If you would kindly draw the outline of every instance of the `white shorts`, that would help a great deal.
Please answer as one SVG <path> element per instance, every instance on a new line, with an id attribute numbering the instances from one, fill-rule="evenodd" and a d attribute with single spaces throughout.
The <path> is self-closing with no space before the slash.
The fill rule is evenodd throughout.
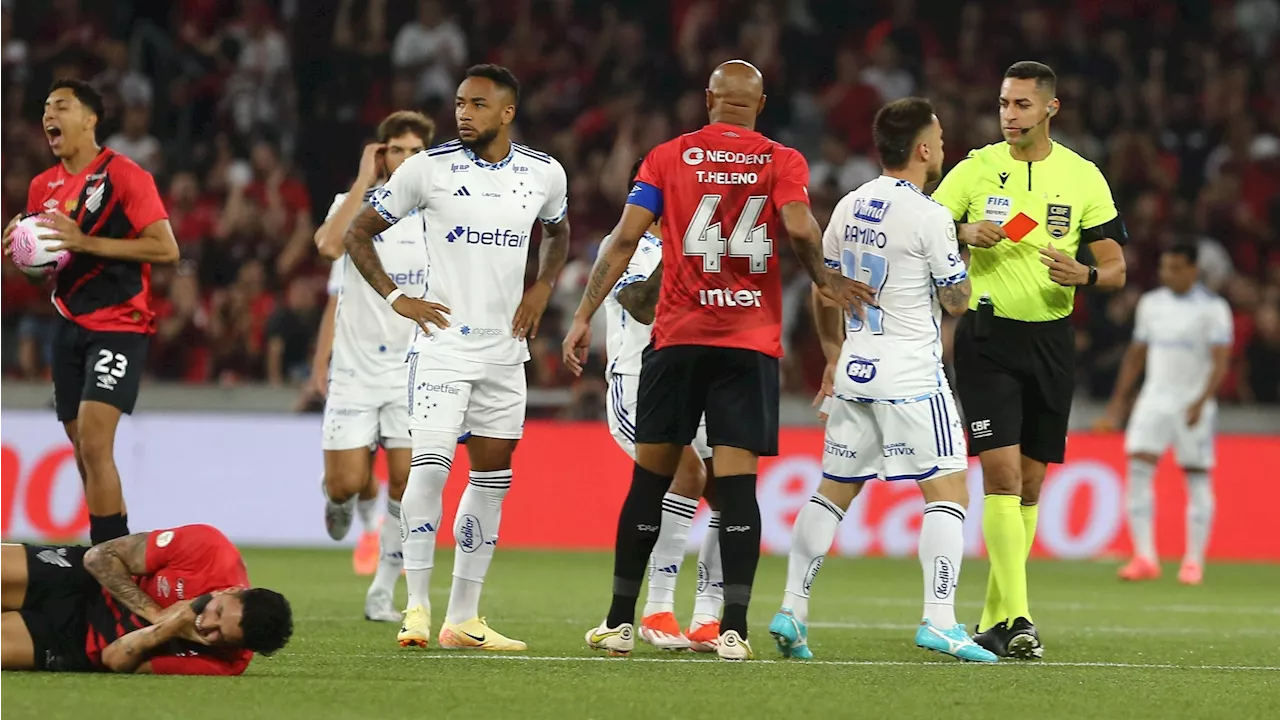
<path id="1" fill-rule="evenodd" d="M 524 364 L 506 365 L 489 364 L 454 357 L 411 351 L 409 358 L 409 381 L 408 388 L 409 426 L 412 431 L 449 433 L 456 438 L 467 432 L 474 436 L 516 440 L 522 437 L 527 405 L 527 391 Z"/>
<path id="2" fill-rule="evenodd" d="M 823 477 L 840 482 L 860 482 L 876 479 L 921 481 L 968 469 L 966 439 L 950 390 L 944 390 L 925 400 L 900 404 L 858 402 L 836 398 L 829 406 L 823 457 Z"/>
<path id="3" fill-rule="evenodd" d="M 611 374 L 609 381 L 609 392 L 607 400 L 607 415 L 610 432 L 619 446 L 634 461 L 636 456 L 635 425 L 639 375 Z M 711 458 L 712 452 L 707 443 L 705 415 L 701 420 L 691 445 L 700 458 L 704 460 Z"/>
<path id="4" fill-rule="evenodd" d="M 1125 450 L 1128 455 L 1149 454 L 1159 457 L 1172 445 L 1179 467 L 1191 469 L 1211 469 L 1215 464 L 1214 431 L 1217 407 L 1215 402 L 1206 403 L 1196 426 L 1188 427 L 1185 420 L 1185 408 L 1164 406 L 1138 399 L 1128 424 L 1125 439 Z"/>
<path id="5" fill-rule="evenodd" d="M 378 388 L 347 382 L 335 382 L 331 379 L 324 411 L 322 450 L 337 451 L 361 448 L 374 448 L 379 444 L 388 449 L 411 447 L 403 382 Z"/>

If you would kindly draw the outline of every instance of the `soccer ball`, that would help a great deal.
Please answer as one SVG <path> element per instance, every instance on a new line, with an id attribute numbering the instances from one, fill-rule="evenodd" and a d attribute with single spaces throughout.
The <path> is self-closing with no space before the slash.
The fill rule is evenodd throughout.
<path id="1" fill-rule="evenodd" d="M 47 277 L 57 274 L 68 262 L 72 253 L 66 250 L 51 251 L 49 247 L 58 241 L 47 237 L 52 231 L 51 227 L 38 216 L 30 216 L 20 220 L 12 232 L 12 242 L 10 247 L 15 265 L 28 275 L 35 277 Z"/>

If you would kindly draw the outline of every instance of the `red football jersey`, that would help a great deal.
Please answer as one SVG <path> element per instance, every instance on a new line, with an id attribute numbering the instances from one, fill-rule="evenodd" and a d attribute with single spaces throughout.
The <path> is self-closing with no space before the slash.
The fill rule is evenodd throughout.
<path id="1" fill-rule="evenodd" d="M 781 357 L 782 293 L 778 257 L 785 234 L 779 209 L 791 202 L 808 203 L 808 165 L 801 154 L 754 131 L 734 125 L 714 123 L 655 147 L 642 164 L 629 202 L 647 207 L 661 216 L 664 274 L 653 330 L 653 346 L 696 345 L 749 349 L 776 357 Z"/>
<path id="2" fill-rule="evenodd" d="M 179 601 L 193 599 L 210 592 L 238 587 L 250 588 L 247 571 L 238 549 L 217 529 L 208 525 L 189 525 L 149 532 L 146 554 L 146 575 L 134 578 L 140 588 L 163 609 Z M 253 653 L 247 649 L 208 647 L 178 641 L 150 659 L 152 672 L 159 674 L 215 675 L 238 675 L 247 668 Z M 93 665 L 101 665 L 101 652 L 113 640 L 129 631 L 146 626 L 146 622 L 119 607 L 108 590 L 102 589 L 115 625 L 101 623 L 91 612 L 86 650 Z"/>
<path id="3" fill-rule="evenodd" d="M 147 225 L 168 217 L 152 176 L 127 157 L 105 148 L 79 173 L 71 175 L 60 162 L 34 178 L 29 188 L 27 212 L 31 214 L 56 210 L 70 217 L 85 235 L 121 239 L 136 238 Z M 150 264 L 104 258 L 74 253 L 69 263 L 57 275 L 53 303 L 63 316 L 90 330 L 144 333 L 154 332 L 154 314 L 150 306 Z"/>

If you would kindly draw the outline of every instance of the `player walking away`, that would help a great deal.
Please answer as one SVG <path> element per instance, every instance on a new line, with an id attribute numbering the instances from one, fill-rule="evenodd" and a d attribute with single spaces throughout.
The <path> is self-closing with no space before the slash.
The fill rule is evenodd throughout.
<path id="1" fill-rule="evenodd" d="M 661 526 L 650 560 L 647 598 L 638 635 L 642 640 L 662 649 L 692 649 L 699 652 L 715 652 L 719 637 L 719 619 L 723 604 L 723 580 L 719 554 L 719 511 L 712 510 L 709 530 L 700 548 L 698 562 L 698 586 L 693 617 L 687 632 L 682 632 L 674 613 L 675 588 L 694 515 L 711 473 L 711 451 L 707 444 L 704 418 L 690 446 L 684 450 L 670 489 L 663 498 Z M 635 436 L 636 405 L 642 352 L 649 345 L 654 315 L 662 282 L 662 242 L 660 228 L 655 224 L 644 234 L 623 275 L 606 298 L 608 367 L 605 375 L 610 389 L 607 399 L 608 421 L 612 437 L 634 462 L 636 453 Z M 642 159 L 632 169 L 631 184 L 642 165 Z M 601 253 L 607 247 L 608 237 L 601 242 Z"/>
<path id="2" fill-rule="evenodd" d="M 565 363 L 580 374 L 590 341 L 589 321 L 612 287 L 621 279 L 645 232 L 660 217 L 666 242 L 663 247 L 664 274 L 650 348 L 644 352 L 637 393 L 636 460 L 631 486 L 619 517 L 611 610 L 603 623 L 586 634 L 587 645 L 621 656 L 633 650 L 635 608 L 646 564 L 660 532 L 663 503 L 686 447 L 693 440 L 705 411 L 708 444 L 713 447 L 716 493 L 721 512 L 720 540 L 725 588 L 718 656 L 731 660 L 750 659 L 746 615 L 760 549 L 760 516 L 755 491 L 758 457 L 777 454 L 781 317 L 781 288 L 775 244 L 785 233 L 822 294 L 843 307 L 860 310 L 860 301 L 872 298 L 870 288 L 822 267 L 821 232 L 808 207 L 808 167 L 802 156 L 753 130 L 765 102 L 761 74 L 746 61 L 734 60 L 717 67 L 706 91 L 709 125 L 656 147 L 645 160 L 606 252 L 599 257 L 563 347 Z"/>
<path id="3" fill-rule="evenodd" d="M 491 64 L 471 67 L 457 92 L 455 115 L 460 138 L 408 159 L 372 197 L 370 206 L 353 223 L 344 240 L 349 259 L 371 285 L 399 313 L 420 325 L 410 352 L 408 396 L 413 459 L 403 503 L 402 529 L 409 600 L 399 639 L 401 646 L 427 646 L 431 624 L 428 591 L 444 487 L 463 427 L 472 434 L 466 442 L 472 469 L 456 515 L 454 580 L 446 620 L 439 631 L 440 646 L 451 649 L 524 650 L 526 644 L 495 632 L 477 615 L 481 591 L 497 542 L 502 502 L 512 482 L 512 454 L 523 431 L 527 395 L 523 363 L 529 359 L 526 338 L 535 336 L 555 280 L 566 262 L 569 240 L 565 173 L 552 157 L 509 140 L 519 98 L 519 84 L 509 70 Z M 425 216 L 432 277 L 425 300 L 410 297 L 383 268 L 372 239 L 417 209 Z M 521 297 L 531 226 L 536 219 L 544 225 L 537 281 Z"/>
<path id="4" fill-rule="evenodd" d="M 1146 374 L 1126 432 L 1126 451 L 1129 457 L 1126 508 L 1135 557 L 1118 572 L 1121 579 L 1135 581 L 1157 579 L 1161 573 L 1154 538 L 1154 501 L 1153 476 L 1160 456 L 1171 445 L 1187 480 L 1186 547 L 1178 578 L 1183 584 L 1200 585 L 1214 510 L 1214 499 L 1209 473 L 1214 464 L 1214 425 L 1217 409 L 1215 397 L 1227 371 L 1233 338 L 1233 319 L 1228 303 L 1198 283 L 1197 248 L 1190 244 L 1173 246 L 1162 254 L 1159 267 L 1161 288 L 1146 293 L 1138 304 L 1133 340 L 1125 355 L 1112 399 L 1099 429 L 1113 429 L 1122 423 L 1139 376 Z"/>
<path id="5" fill-rule="evenodd" d="M 238 675 L 245 671 L 254 653 L 269 655 L 285 646 L 292 633 L 292 613 L 287 599 L 272 590 L 251 588 L 241 554 L 221 532 L 207 525 L 190 525 L 119 537 L 91 548 L 5 544 L 1 546 L 2 582 L 3 669 L 8 670 L 82 671 L 199 675 Z"/>
<path id="6" fill-rule="evenodd" d="M 967 308 L 971 289 L 950 213 L 922 193 L 921 188 L 941 178 L 943 161 L 942 129 L 929 100 L 907 97 L 884 106 L 876 115 L 872 132 L 884 167 L 883 174 L 845 196 L 836 206 L 823 238 L 825 263 L 852 278 L 862 278 L 876 290 L 877 307 L 867 309 L 865 319 L 848 317 L 814 293 L 814 309 L 824 350 L 831 350 L 823 382 L 825 432 L 822 480 L 816 493 L 796 517 L 783 606 L 769 627 L 783 657 L 813 658 L 807 639 L 809 592 L 846 510 L 868 480 L 916 481 L 925 501 L 918 551 L 924 579 L 924 615 L 915 637 L 917 646 L 972 661 L 997 662 L 996 656 L 974 643 L 955 616 L 955 596 L 964 550 L 963 525 L 969 498 L 966 484 L 967 452 L 961 423 L 942 365 L 941 314 L 963 315 Z"/>
<path id="7" fill-rule="evenodd" d="M 380 443 L 386 452 L 388 471 L 387 517 L 381 529 L 376 573 L 365 598 L 366 619 L 398 623 L 402 618 L 393 603 L 395 586 L 404 564 L 400 525 L 401 501 L 409 474 L 411 451 L 406 388 L 409 380 L 407 358 L 415 323 L 399 315 L 352 269 L 342 250 L 342 238 L 371 193 L 409 158 L 426 149 L 433 137 L 435 123 L 419 113 L 401 110 L 380 122 L 375 142 L 364 149 L 358 174 L 349 192 L 336 195 L 325 222 L 314 237 L 321 254 L 335 261 L 329 287 L 340 290 L 331 315 L 326 315 L 321 332 L 332 337 L 332 359 L 329 367 L 322 446 L 325 458 L 324 488 L 326 529 L 335 541 L 346 537 L 357 509 L 367 536 L 374 528 L 374 508 L 378 495 L 378 483 L 371 473 L 372 451 Z M 411 212 L 373 239 L 375 252 L 397 286 L 412 297 L 421 297 L 426 289 L 425 219 L 421 213 Z"/>
<path id="8" fill-rule="evenodd" d="M 59 248 L 72 251 L 72 259 L 58 274 L 52 300 L 60 315 L 55 335 L 52 374 L 56 414 L 72 443 L 89 510 L 91 542 L 95 544 L 128 534 L 126 505 L 114 456 L 114 439 L 121 413 L 130 414 L 135 407 L 149 342 L 156 325 L 150 299 L 151 263 L 176 263 L 180 252 L 152 176 L 126 157 L 99 146 L 94 132 L 104 114 L 102 98 L 90 85 L 78 80 L 57 80 L 49 91 L 42 120 L 49 145 L 60 163 L 33 178 L 28 193 L 27 214 L 43 213 L 60 242 Z M 4 232 L 4 252 L 8 255 L 11 232 L 21 216 L 13 218 Z"/>
<path id="9" fill-rule="evenodd" d="M 1059 108 L 1054 71 L 1041 62 L 1017 62 L 1006 71 L 998 100 L 1004 140 L 973 151 L 944 178 L 932 197 L 948 208 L 958 224 L 958 238 L 971 249 L 969 272 L 973 285 L 970 308 L 957 325 L 954 353 L 959 395 L 969 428 L 969 453 L 980 457 L 985 485 L 983 533 L 991 565 L 985 605 L 975 641 L 1000 656 L 1036 659 L 1044 654 L 1027 599 L 1026 561 L 1034 541 L 1040 491 L 1048 464 L 1064 461 L 1069 414 L 1074 387 L 1074 340 L 1070 320 L 1076 287 L 1122 288 L 1126 279 L 1122 245 L 1127 236 L 1106 181 L 1095 165 L 1049 138 L 1049 122 Z M 1091 266 L 1074 259 L 1085 246 L 1098 264 Z"/>

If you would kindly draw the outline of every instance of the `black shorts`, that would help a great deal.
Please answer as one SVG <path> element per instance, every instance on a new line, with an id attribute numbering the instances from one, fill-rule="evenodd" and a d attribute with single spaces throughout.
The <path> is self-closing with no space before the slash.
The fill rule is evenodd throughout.
<path id="1" fill-rule="evenodd" d="M 703 346 L 670 346 L 657 351 L 652 345 L 644 350 L 638 387 L 636 443 L 688 445 L 693 439 L 705 412 L 708 444 L 712 447 L 723 446 L 742 448 L 762 456 L 777 456 L 779 423 L 779 364 L 777 358 L 752 350 Z"/>
<path id="2" fill-rule="evenodd" d="M 98 401 L 112 406 L 129 415 L 135 406 L 149 345 L 149 336 L 141 333 L 92 331 L 59 316 L 54 342 L 52 373 L 56 414 L 59 421 L 64 423 L 77 418 L 80 403 L 84 400 Z"/>
<path id="3" fill-rule="evenodd" d="M 95 670 L 86 653 L 90 609 L 95 605 L 105 603 L 100 585 L 84 568 L 83 559 L 88 547 L 26 545 L 28 580 L 26 595 L 20 613 L 32 640 L 36 668 L 40 670 L 78 672 Z"/>
<path id="4" fill-rule="evenodd" d="M 975 331 L 976 312 L 970 311 L 960 318 L 955 334 L 954 351 L 957 388 L 967 426 L 969 455 L 975 456 L 984 451 L 1018 444 L 1022 455 L 1046 463 L 1061 463 L 1064 459 L 1069 417 L 1074 388 L 1074 333 L 1068 319 L 1031 323 L 993 317 L 987 338 L 977 338 Z"/>

